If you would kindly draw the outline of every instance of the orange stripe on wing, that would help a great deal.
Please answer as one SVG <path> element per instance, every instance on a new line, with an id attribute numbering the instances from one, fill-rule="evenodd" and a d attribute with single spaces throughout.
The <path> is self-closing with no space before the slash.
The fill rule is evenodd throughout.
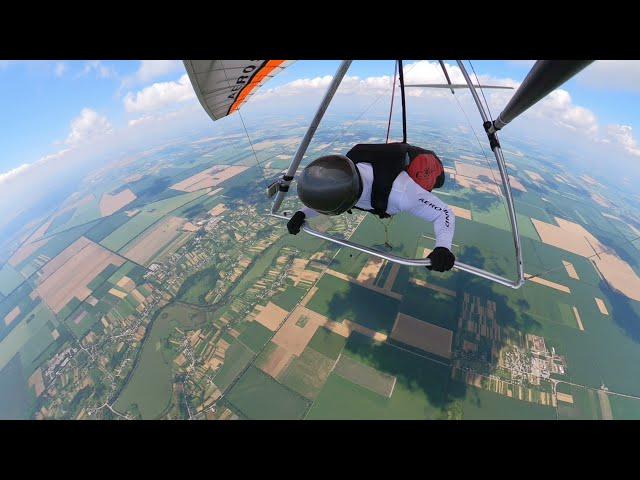
<path id="1" fill-rule="evenodd" d="M 241 91 L 229 110 L 229 114 L 237 110 L 240 106 L 247 98 L 250 93 L 261 84 L 261 83 L 273 70 L 281 65 L 286 60 L 269 60 L 254 76 L 248 84 Z"/>

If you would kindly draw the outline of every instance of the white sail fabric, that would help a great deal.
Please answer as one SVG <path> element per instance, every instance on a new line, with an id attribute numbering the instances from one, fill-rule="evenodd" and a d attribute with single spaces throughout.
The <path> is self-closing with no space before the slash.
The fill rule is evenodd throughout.
<path id="1" fill-rule="evenodd" d="M 278 74 L 293 62 L 284 60 L 184 60 L 185 67 L 195 92 L 201 104 L 205 110 L 214 121 L 224 117 L 235 111 L 268 80 Z"/>

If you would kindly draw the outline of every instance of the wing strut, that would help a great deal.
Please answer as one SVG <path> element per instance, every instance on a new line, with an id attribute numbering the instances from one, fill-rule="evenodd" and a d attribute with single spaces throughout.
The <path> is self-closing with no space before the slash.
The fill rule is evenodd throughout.
<path id="1" fill-rule="evenodd" d="M 450 89 L 452 94 L 455 94 L 454 87 L 453 89 L 452 83 L 449 76 L 444 63 L 442 60 L 438 60 L 441 67 L 445 76 L 447 83 Z M 415 86 L 413 85 L 408 85 L 411 86 Z"/>
<path id="2" fill-rule="evenodd" d="M 407 143 L 407 136 L 406 115 L 405 92 L 404 80 L 404 76 L 403 65 L 402 60 L 398 60 L 398 65 L 400 88 L 401 92 L 402 114 L 403 136 L 403 143 Z"/>

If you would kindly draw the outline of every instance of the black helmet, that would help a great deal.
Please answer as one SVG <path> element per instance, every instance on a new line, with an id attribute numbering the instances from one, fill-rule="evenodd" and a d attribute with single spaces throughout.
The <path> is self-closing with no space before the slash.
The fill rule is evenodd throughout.
<path id="1" fill-rule="evenodd" d="M 343 155 L 327 155 L 316 159 L 306 166 L 297 181 L 297 194 L 304 205 L 320 213 L 327 215 L 339 215 L 352 208 L 357 202 L 362 192 L 362 184 L 359 173 L 354 163 L 347 157 Z"/>

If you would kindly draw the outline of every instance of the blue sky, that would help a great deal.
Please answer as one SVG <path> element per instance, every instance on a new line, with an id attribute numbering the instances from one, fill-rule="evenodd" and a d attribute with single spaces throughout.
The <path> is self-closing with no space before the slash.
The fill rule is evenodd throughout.
<path id="1" fill-rule="evenodd" d="M 134 145 L 136 137 L 159 135 L 153 126 L 164 121 L 164 129 L 202 125 L 206 118 L 194 99 L 181 62 L 177 61 L 0 61 L 0 128 L 0 182 L 9 178 L 6 173 L 25 165 L 34 165 L 44 157 L 51 156 L 64 165 L 63 158 L 83 146 L 85 157 L 91 154 L 91 142 L 105 133 L 112 133 L 105 145 L 116 146 L 126 137 L 129 146 Z M 522 120 L 519 125 L 542 133 L 546 127 L 563 136 L 569 146 L 572 142 L 585 143 L 576 136 L 591 128 L 598 133 L 592 135 L 599 147 L 613 145 L 632 162 L 640 161 L 640 148 L 636 142 L 640 129 L 640 62 L 597 62 L 561 87 L 568 95 L 558 97 L 539 109 L 538 121 L 533 114 L 530 120 Z M 293 81 L 333 75 L 339 61 L 298 61 L 262 88 L 282 95 Z M 520 61 L 477 61 L 472 62 L 478 74 L 485 79 L 517 84 L 522 81 L 532 63 Z M 361 80 L 391 77 L 394 66 L 393 61 L 355 61 L 347 74 Z M 428 62 L 422 62 L 416 71 L 429 76 Z M 563 126 L 545 125 L 544 118 L 556 120 Z M 365 95 L 364 91 L 353 83 L 354 95 Z M 277 110 L 282 103 L 274 102 L 269 107 Z M 440 72 L 430 72 L 441 82 Z M 406 60 L 405 65 L 412 65 L 416 60 Z M 310 83 L 306 87 L 308 92 L 315 89 Z M 455 62 L 449 59 L 448 63 L 454 69 Z"/>

